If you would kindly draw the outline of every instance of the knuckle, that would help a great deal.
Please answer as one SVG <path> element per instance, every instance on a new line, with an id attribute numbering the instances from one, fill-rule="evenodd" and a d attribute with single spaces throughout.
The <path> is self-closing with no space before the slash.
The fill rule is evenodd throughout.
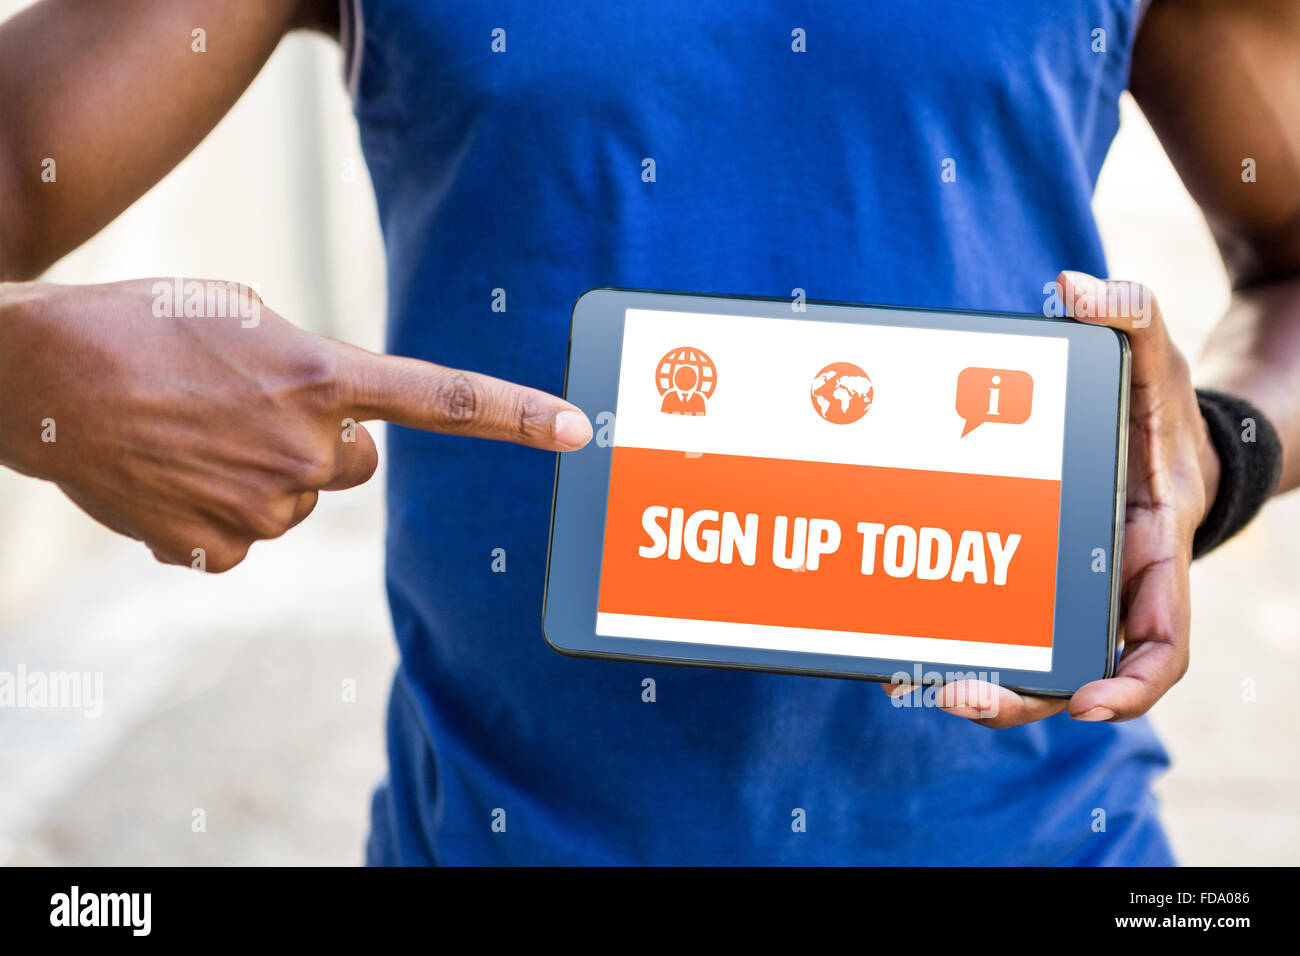
<path id="1" fill-rule="evenodd" d="M 270 539 L 278 537 L 287 531 L 294 514 L 294 501 L 283 498 L 261 500 L 242 507 L 240 525 L 257 539 Z"/>
<path id="2" fill-rule="evenodd" d="M 293 456 L 286 469 L 290 490 L 319 489 L 329 482 L 334 472 L 333 456 L 320 447 L 314 447 L 303 451 Z"/>
<path id="3" fill-rule="evenodd" d="M 435 405 L 449 424 L 462 425 L 470 423 L 477 416 L 480 403 L 479 391 L 472 380 L 463 371 L 456 371 L 442 379 L 437 385 L 434 400 Z"/>
<path id="4" fill-rule="evenodd" d="M 300 495 L 294 505 L 291 526 L 296 524 L 305 519 L 313 513 L 319 502 L 319 493 L 314 491 Z"/>
<path id="5" fill-rule="evenodd" d="M 173 543 L 159 542 L 150 542 L 148 546 L 157 562 L 165 565 L 176 566 L 188 564 L 188 559 L 181 557 L 184 553 L 180 546 Z"/>
<path id="6" fill-rule="evenodd" d="M 1156 644 L 1167 644 L 1172 643 L 1173 633 L 1173 628 L 1167 617 L 1162 615 L 1159 619 L 1148 623 L 1141 631 L 1141 638 L 1143 642 L 1150 642 Z"/>
<path id="7" fill-rule="evenodd" d="M 165 565 L 182 566 L 191 564 L 194 545 L 194 536 L 170 527 L 143 531 L 140 537 L 158 562 Z"/>
<path id="8" fill-rule="evenodd" d="M 514 425 L 519 437 L 524 438 L 532 436 L 545 426 L 548 420 L 548 409 L 535 393 L 523 392 L 516 400 L 516 408 Z"/>
<path id="9" fill-rule="evenodd" d="M 1174 648 L 1185 647 L 1182 628 L 1171 612 L 1167 611 L 1159 614 L 1144 630 L 1143 636 L 1144 640 Z M 1185 661 L 1187 654 L 1181 652 L 1180 657 Z"/>
<path id="10" fill-rule="evenodd" d="M 298 359 L 293 372 L 295 382 L 300 390 L 310 398 L 318 407 L 333 407 L 341 403 L 339 358 L 326 349 L 312 348 L 305 351 Z"/>
<path id="11" fill-rule="evenodd" d="M 213 549 L 208 553 L 206 563 L 206 572 L 212 574 L 221 574 L 231 570 L 244 561 L 252 542 L 236 541 L 231 541 L 222 544 Z"/>

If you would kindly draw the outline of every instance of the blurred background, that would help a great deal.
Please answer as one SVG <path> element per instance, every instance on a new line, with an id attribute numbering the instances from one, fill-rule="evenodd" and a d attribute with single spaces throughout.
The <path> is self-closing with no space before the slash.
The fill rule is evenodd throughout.
<path id="1" fill-rule="evenodd" d="M 101 529 L 50 486 L 0 470 L 0 671 L 101 671 L 105 696 L 102 717 L 40 709 L 0 709 L 0 864 L 355 864 L 361 861 L 370 790 L 384 770 L 383 710 L 395 655 L 383 592 L 382 466 L 377 478 L 359 490 L 323 496 L 314 517 L 275 544 L 260 544 L 236 570 L 214 578 L 157 564 L 142 546 Z M 298 34 L 285 42 L 232 113 L 189 159 L 109 228 L 49 272 L 51 282 L 88 283 L 146 276 L 196 276 L 247 281 L 272 308 L 300 325 L 378 350 L 383 338 L 384 284 L 381 239 L 336 45 Z M 1153 716 L 1175 760 L 1158 790 L 1176 852 L 1185 864 L 1300 864 L 1300 757 L 1283 694 L 1300 657 L 1300 495 L 1272 503 L 1250 530 L 1194 567 L 1192 668 Z M 1227 280 L 1206 227 L 1136 106 L 1125 101 L 1122 128 L 1102 175 L 1095 202 L 1114 276 L 1142 280 L 1156 289 L 1178 343 L 1192 358 L 1229 299 Z M 26 3 L 0 0 L 0 19 Z"/>

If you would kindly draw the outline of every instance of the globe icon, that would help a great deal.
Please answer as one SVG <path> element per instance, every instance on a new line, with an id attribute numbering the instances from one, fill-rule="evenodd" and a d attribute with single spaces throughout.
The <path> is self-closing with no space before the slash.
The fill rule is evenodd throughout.
<path id="1" fill-rule="evenodd" d="M 706 400 L 713 394 L 717 384 L 716 369 L 713 362 L 705 352 L 695 347 L 678 347 L 665 354 L 658 363 L 655 380 L 658 391 L 664 398 L 661 410 L 668 413 L 691 415 L 704 415 L 706 408 Z"/>
<path id="2" fill-rule="evenodd" d="M 873 400 L 873 385 L 868 375 L 859 367 L 849 362 L 838 362 L 828 365 L 814 377 L 810 391 L 813 407 L 825 421 L 836 424 L 851 424 L 861 419 L 869 409 Z"/>

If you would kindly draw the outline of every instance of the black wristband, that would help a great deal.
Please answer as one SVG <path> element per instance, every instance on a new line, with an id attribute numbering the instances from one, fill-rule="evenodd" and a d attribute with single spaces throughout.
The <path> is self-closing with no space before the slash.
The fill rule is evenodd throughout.
<path id="1" fill-rule="evenodd" d="M 1277 487 L 1282 467 L 1282 449 L 1276 430 L 1259 409 L 1240 397 L 1209 389 L 1196 389 L 1198 403 L 1220 462 L 1220 475 L 1216 497 L 1207 515 L 1196 531 L 1193 543 L 1193 557 L 1199 557 L 1214 549 L 1240 531 L 1252 520 Z"/>

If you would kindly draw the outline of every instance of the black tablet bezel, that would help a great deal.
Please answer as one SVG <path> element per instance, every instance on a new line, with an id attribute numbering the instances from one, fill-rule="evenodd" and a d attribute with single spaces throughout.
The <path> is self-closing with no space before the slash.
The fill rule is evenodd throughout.
<path id="1" fill-rule="evenodd" d="M 1066 697 L 1083 684 L 1113 674 L 1119 606 L 1117 557 L 1122 551 L 1130 357 L 1127 336 L 1105 327 L 1040 316 L 807 301 L 799 312 L 785 299 L 601 288 L 580 295 L 572 311 L 564 397 L 586 411 L 597 428 L 596 439 L 582 450 L 558 456 L 543 611 L 543 630 L 547 643 L 559 653 L 580 657 L 883 681 L 900 672 L 947 675 L 988 671 L 980 665 L 869 658 L 597 636 L 595 627 L 616 402 L 625 314 L 628 307 L 694 313 L 1037 335 L 1069 338 L 1066 408 L 1052 669 L 1048 671 L 997 670 L 1000 685 L 1036 695 Z M 1104 550 L 1104 571 L 1097 570 L 1097 548 Z"/>

